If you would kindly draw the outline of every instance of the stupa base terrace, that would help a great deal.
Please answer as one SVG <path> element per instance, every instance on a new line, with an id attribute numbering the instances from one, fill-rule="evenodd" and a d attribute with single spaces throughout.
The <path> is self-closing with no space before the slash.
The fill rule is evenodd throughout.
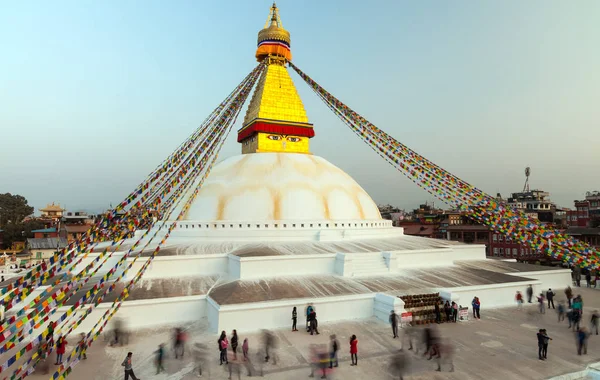
<path id="1" fill-rule="evenodd" d="M 304 324 L 303 310 L 309 302 L 316 306 L 320 322 L 325 322 L 376 317 L 387 322 L 389 311 L 404 312 L 404 303 L 399 296 L 439 292 L 442 298 L 469 307 L 473 297 L 478 296 L 484 309 L 512 305 L 516 291 L 524 291 L 530 283 L 536 293 L 549 288 L 561 289 L 572 283 L 570 270 L 486 259 L 484 245 L 467 245 L 449 241 L 403 235 L 403 229 L 392 227 L 391 222 L 383 220 L 362 222 L 302 221 L 281 223 L 201 222 L 186 221 L 179 224 L 164 248 L 120 309 L 119 314 L 134 329 L 168 325 L 180 325 L 206 318 L 211 331 L 231 330 L 246 331 L 290 326 L 292 306 L 299 309 L 299 325 Z M 109 306 L 112 299 L 107 298 L 77 330 L 87 331 Z M 111 268 L 125 252 L 117 252 L 106 267 Z M 136 273 L 142 264 L 141 258 L 133 266 L 131 273 Z M 96 257 L 91 253 L 81 267 Z M 127 260 L 131 263 L 136 251 Z"/>

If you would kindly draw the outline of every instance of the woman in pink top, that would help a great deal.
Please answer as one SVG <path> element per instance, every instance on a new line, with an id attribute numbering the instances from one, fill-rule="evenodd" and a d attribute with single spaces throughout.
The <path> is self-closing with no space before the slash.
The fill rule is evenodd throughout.
<path id="1" fill-rule="evenodd" d="M 228 364 L 227 351 L 228 346 L 229 344 L 228 340 L 226 336 L 226 332 L 222 331 L 221 335 L 218 342 L 219 343 L 220 355 L 220 365 L 224 364 L 222 363 Z"/>

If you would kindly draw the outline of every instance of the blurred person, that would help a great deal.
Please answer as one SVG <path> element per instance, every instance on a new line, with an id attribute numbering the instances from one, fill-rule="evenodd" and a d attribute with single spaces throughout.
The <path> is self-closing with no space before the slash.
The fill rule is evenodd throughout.
<path id="1" fill-rule="evenodd" d="M 398 336 L 398 316 L 393 309 L 392 311 L 391 309 L 389 318 L 389 322 L 391 325 L 393 334 L 393 338 L 397 338 Z"/>
<path id="2" fill-rule="evenodd" d="M 590 270 L 588 270 L 585 276 L 586 280 L 586 284 L 589 289 L 591 286 L 591 274 Z"/>
<path id="3" fill-rule="evenodd" d="M 318 370 L 319 366 L 319 349 L 317 345 L 315 344 L 310 344 L 309 347 L 309 363 L 311 372 L 310 373 L 308 377 L 312 378 L 313 377 L 316 370 Z"/>
<path id="4" fill-rule="evenodd" d="M 206 361 L 207 347 L 200 343 L 195 343 L 193 350 L 194 360 L 195 364 L 194 371 L 199 378 L 203 375 L 203 368 L 208 368 L 206 365 Z"/>
<path id="5" fill-rule="evenodd" d="M 390 372 L 393 378 L 398 378 L 396 379 L 402 380 L 405 373 L 408 365 L 409 359 L 404 352 L 401 350 L 392 356 L 390 363 Z"/>
<path id="6" fill-rule="evenodd" d="M 40 371 L 43 375 L 47 375 L 49 373 L 48 352 L 48 345 L 47 343 L 43 343 L 38 346 L 37 353 L 39 359 L 38 363 L 35 367 L 35 369 L 40 370 Z"/>
<path id="7" fill-rule="evenodd" d="M 276 365 L 277 363 L 276 346 L 275 337 L 272 332 L 267 330 L 263 330 L 263 339 L 265 351 L 265 362 L 269 362 L 270 358 L 273 357 L 273 364 Z M 314 314 L 314 309 L 313 312 Z"/>
<path id="8" fill-rule="evenodd" d="M 318 330 L 318 322 L 317 318 L 316 311 L 313 309 L 309 317 L 310 319 L 310 335 L 313 335 L 315 332 L 318 336 L 320 334 Z"/>
<path id="9" fill-rule="evenodd" d="M 128 380 L 130 376 L 133 380 L 139 380 L 135 375 L 132 368 L 132 357 L 133 353 L 132 352 L 128 352 L 128 353 L 121 365 L 124 367 L 124 380 Z"/>
<path id="10" fill-rule="evenodd" d="M 218 341 L 219 345 L 220 355 L 220 365 L 224 364 L 223 363 L 227 364 L 228 363 L 227 350 L 229 343 L 226 336 L 226 332 L 224 331 L 223 330 Z"/>
<path id="11" fill-rule="evenodd" d="M 403 328 L 403 335 L 401 349 L 399 350 L 403 350 L 405 347 L 405 342 L 409 346 L 408 350 L 413 350 L 413 340 L 417 332 L 415 328 L 410 323 Z"/>
<path id="12" fill-rule="evenodd" d="M 586 355 L 587 353 L 587 340 L 589 336 L 589 335 L 585 328 L 583 327 L 577 329 L 576 333 L 577 351 L 578 355 Z"/>
<path id="13" fill-rule="evenodd" d="M 60 336 L 57 341 L 56 344 L 56 351 L 57 357 L 55 365 L 60 365 L 62 361 L 63 356 L 66 350 L 66 346 L 68 342 L 63 336 Z"/>
<path id="14" fill-rule="evenodd" d="M 249 360 L 248 353 L 249 347 L 248 338 L 245 338 L 242 345 L 242 350 L 244 358 L 244 362 L 245 361 Z"/>
<path id="15" fill-rule="evenodd" d="M 339 343 L 336 338 L 336 334 L 334 334 L 330 336 L 330 339 L 331 345 L 330 349 L 329 368 L 338 367 L 339 364 L 338 359 L 338 355 L 337 355 L 339 348 Z"/>
<path id="16" fill-rule="evenodd" d="M 119 318 L 115 318 L 113 325 L 113 340 L 110 344 L 110 346 L 113 346 L 117 344 L 123 345 L 122 336 L 121 338 L 121 333 L 123 329 L 123 323 L 121 319 Z"/>
<path id="17" fill-rule="evenodd" d="M 449 372 L 454 372 L 454 366 L 453 362 L 454 348 L 452 344 L 447 340 L 438 342 L 437 347 L 438 351 L 437 362 L 437 367 L 436 371 L 441 371 L 442 364 L 449 364 L 450 367 Z"/>
<path id="18" fill-rule="evenodd" d="M 232 353 L 231 351 L 231 355 L 230 359 L 232 360 L 228 360 L 228 367 L 229 375 L 228 380 L 232 380 L 233 375 L 237 374 L 237 380 L 241 380 L 241 363 L 237 360 L 237 356 Z"/>
<path id="19" fill-rule="evenodd" d="M 539 309 L 540 314 L 545 314 L 545 298 L 542 292 L 538 297 L 537 297 Z"/>
<path id="20" fill-rule="evenodd" d="M 436 319 L 436 323 L 439 324 L 441 323 L 441 314 L 439 302 L 435 302 L 437 303 L 434 306 L 434 311 Z"/>
<path id="21" fill-rule="evenodd" d="M 80 333 L 80 339 L 78 343 L 78 344 L 80 351 L 80 357 L 84 360 L 88 359 L 87 358 L 87 354 L 86 352 L 87 350 L 86 337 L 85 333 Z"/>
<path id="22" fill-rule="evenodd" d="M 548 309 L 553 308 L 551 309 L 555 309 L 554 300 L 555 293 L 553 292 L 551 288 L 550 287 L 546 293 L 546 297 L 548 305 Z"/>
<path id="23" fill-rule="evenodd" d="M 570 286 L 568 286 L 565 290 L 564 292 L 568 302 L 568 307 L 571 308 L 572 306 L 572 302 L 573 294 L 572 290 Z"/>
<path id="24" fill-rule="evenodd" d="M 297 328 L 297 310 L 295 306 L 294 305 L 292 312 L 292 332 L 298 331 Z"/>
<path id="25" fill-rule="evenodd" d="M 526 291 L 528 302 L 528 303 L 532 303 L 533 292 L 533 288 L 532 285 L 529 285 Z"/>
<path id="26" fill-rule="evenodd" d="M 596 331 L 596 335 L 599 335 L 599 321 L 600 315 L 597 309 L 593 311 L 590 322 L 590 334 L 593 333 L 594 329 Z"/>
<path id="27" fill-rule="evenodd" d="M 558 322 L 562 322 L 565 318 L 565 309 L 566 309 L 563 301 L 560 301 L 558 305 L 557 311 L 558 315 Z"/>
<path id="28" fill-rule="evenodd" d="M 155 350 L 156 358 L 155 362 L 157 370 L 156 372 L 157 376 L 159 374 L 163 371 L 165 371 L 163 364 L 164 358 L 164 344 L 160 343 L 157 350 L 156 352 Z"/>
<path id="29" fill-rule="evenodd" d="M 177 360 L 180 356 L 182 360 L 183 359 L 184 351 L 184 344 L 185 338 L 184 334 L 185 334 L 181 328 L 176 328 L 174 334 L 174 347 L 175 357 Z"/>
<path id="30" fill-rule="evenodd" d="M 237 353 L 238 341 L 238 337 L 236 329 L 235 328 L 232 332 L 231 341 L 231 346 L 234 359 L 238 360 L 237 359 Z"/>
<path id="31" fill-rule="evenodd" d="M 439 353 L 437 349 L 437 345 L 438 341 L 436 332 L 430 327 L 426 327 L 424 330 L 424 343 L 426 347 L 425 349 L 424 356 L 429 354 L 428 360 L 430 360 L 435 356 L 439 357 Z"/>
<path id="32" fill-rule="evenodd" d="M 516 294 L 515 299 L 517 303 L 517 308 L 518 310 L 522 310 L 523 298 L 523 297 L 520 291 L 517 291 Z"/>
<path id="33" fill-rule="evenodd" d="M 356 336 L 357 335 L 352 335 L 349 342 L 350 346 L 350 351 L 352 363 L 351 366 L 357 366 L 358 343 L 358 340 Z"/>

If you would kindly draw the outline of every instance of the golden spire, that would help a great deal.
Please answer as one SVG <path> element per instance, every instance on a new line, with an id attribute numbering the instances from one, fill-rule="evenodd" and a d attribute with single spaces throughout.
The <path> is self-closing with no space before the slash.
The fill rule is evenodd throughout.
<path id="1" fill-rule="evenodd" d="M 264 28 L 258 34 L 258 45 L 256 56 L 258 61 L 266 60 L 267 67 L 258 82 L 243 122 L 243 126 L 238 132 L 238 140 L 242 145 L 242 153 L 281 152 L 310 154 L 309 139 L 314 136 L 313 125 L 309 123 L 304 107 L 286 67 L 286 63 L 291 60 L 290 41 L 290 33 L 283 28 L 276 5 L 274 2 Z"/>
<path id="2" fill-rule="evenodd" d="M 265 57 L 270 56 L 280 57 L 286 60 L 291 60 L 291 53 L 290 46 L 291 44 L 290 33 L 284 29 L 280 19 L 278 9 L 274 2 L 264 27 L 258 34 L 256 57 L 258 61 L 262 61 Z"/>

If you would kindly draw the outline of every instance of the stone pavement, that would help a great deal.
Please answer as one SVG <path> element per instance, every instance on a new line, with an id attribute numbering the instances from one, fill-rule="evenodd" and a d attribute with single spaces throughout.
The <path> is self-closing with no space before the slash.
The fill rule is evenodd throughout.
<path id="1" fill-rule="evenodd" d="M 600 336 L 590 336 L 587 356 L 577 356 L 574 337 L 566 322 L 558 323 L 556 313 L 552 310 L 541 316 L 534 305 L 528 306 L 521 311 L 511 308 L 487 310 L 482 299 L 482 320 L 438 325 L 441 336 L 451 341 L 455 349 L 454 361 L 456 372 L 435 372 L 436 364 L 410 352 L 411 364 L 406 379 L 542 379 L 583 370 L 587 364 L 600 361 Z M 389 325 L 374 319 L 329 324 L 320 326 L 321 335 L 311 336 L 303 331 L 296 332 L 278 330 L 278 364 L 264 364 L 264 379 L 297 379 L 308 378 L 310 371 L 308 363 L 310 343 L 328 344 L 330 334 L 336 334 L 341 346 L 340 355 L 340 367 L 329 377 L 333 379 L 391 379 L 388 363 L 390 358 L 401 346 L 401 339 L 393 339 Z M 139 332 L 132 337 L 128 347 L 108 347 L 101 337 L 88 351 L 88 360 L 80 362 L 68 378 L 76 380 L 100 379 L 123 379 L 123 369 L 120 365 L 128 350 L 133 352 L 134 371 L 140 379 L 175 380 L 197 379 L 192 373 L 194 367 L 189 350 L 183 360 L 174 360 L 169 340 L 172 330 L 165 328 L 156 330 Z M 190 343 L 201 342 L 208 346 L 210 374 L 206 373 L 202 378 L 211 379 L 228 379 L 225 368 L 218 365 L 217 334 L 206 334 L 204 325 L 190 326 Z M 574 294 L 582 294 L 584 302 L 584 322 L 588 327 L 591 310 L 600 309 L 600 290 L 574 288 Z M 546 328 L 552 340 L 549 346 L 547 361 L 538 361 L 536 332 L 540 328 Z M 155 375 L 154 358 L 153 353 L 161 341 L 167 343 L 166 373 Z M 350 366 L 348 339 L 352 334 L 356 334 L 359 341 L 358 367 Z M 261 342 L 260 333 L 250 334 L 240 334 L 240 348 L 244 338 L 249 338 L 251 359 L 255 358 Z M 49 375 L 34 373 L 30 379 L 48 379 Z M 563 299 L 564 295 L 561 290 L 557 299 Z M 74 336 L 70 341 L 78 340 Z M 242 369 L 242 378 L 246 377 Z"/>

